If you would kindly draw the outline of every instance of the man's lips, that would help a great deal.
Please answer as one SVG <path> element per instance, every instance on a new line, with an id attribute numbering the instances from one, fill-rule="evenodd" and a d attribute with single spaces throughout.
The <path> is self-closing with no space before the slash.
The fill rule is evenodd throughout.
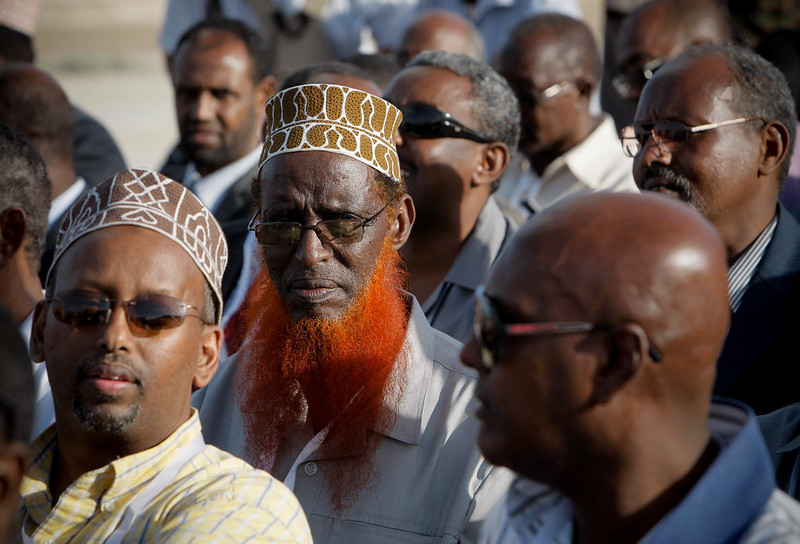
<path id="1" fill-rule="evenodd" d="M 90 391 L 104 395 L 114 395 L 126 389 L 138 386 L 140 382 L 129 368 L 123 365 L 112 363 L 100 363 L 89 366 L 81 375 L 79 383 L 83 386 L 88 387 Z"/>
<path id="2" fill-rule="evenodd" d="M 290 282 L 289 287 L 289 292 L 291 296 L 301 301 L 309 303 L 315 303 L 322 302 L 334 296 L 339 288 L 338 284 L 332 280 L 326 279 L 302 279 Z"/>

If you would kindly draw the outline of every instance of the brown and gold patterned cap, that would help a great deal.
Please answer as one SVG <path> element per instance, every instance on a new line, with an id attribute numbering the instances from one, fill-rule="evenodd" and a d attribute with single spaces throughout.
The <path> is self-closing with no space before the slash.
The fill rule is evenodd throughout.
<path id="1" fill-rule="evenodd" d="M 323 84 L 310 84 L 289 88 L 279 93 L 266 103 L 266 135 L 259 166 L 275 156 L 285 153 L 305 151 L 326 151 L 350 156 L 385 174 L 396 181 L 400 180 L 399 160 L 393 138 L 402 119 L 400 111 L 387 101 L 363 91 L 343 86 Z"/>
<path id="2" fill-rule="evenodd" d="M 217 302 L 216 320 L 218 324 L 222 311 L 221 280 L 228 260 L 227 242 L 219 223 L 197 197 L 182 185 L 155 171 L 140 169 L 129 169 L 120 172 L 90 190 L 74 203 L 67 212 L 61 224 L 57 240 L 53 262 L 48 273 L 48 280 L 59 259 L 72 244 L 85 235 L 97 230 L 113 226 L 126 225 L 147 228 L 166 236 L 184 249 L 194 261 L 210 284 Z"/>

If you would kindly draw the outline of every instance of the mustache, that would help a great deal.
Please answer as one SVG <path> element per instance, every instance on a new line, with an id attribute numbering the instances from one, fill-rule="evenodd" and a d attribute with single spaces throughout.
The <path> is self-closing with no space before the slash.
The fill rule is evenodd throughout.
<path id="1" fill-rule="evenodd" d="M 108 353 L 87 358 L 82 361 L 78 369 L 78 375 L 81 379 L 94 373 L 101 368 L 115 367 L 118 372 L 134 383 L 141 384 L 136 365 L 133 360 L 125 355 L 117 353 Z"/>
<path id="2" fill-rule="evenodd" d="M 646 186 L 647 180 L 654 178 L 660 178 L 660 186 L 664 186 L 669 189 L 675 192 L 679 195 L 680 199 L 691 203 L 693 199 L 692 187 L 690 181 L 685 177 L 662 165 L 654 165 L 648 167 L 644 173 L 644 181 L 643 186 Z M 662 183 L 665 179 L 666 184 Z"/>

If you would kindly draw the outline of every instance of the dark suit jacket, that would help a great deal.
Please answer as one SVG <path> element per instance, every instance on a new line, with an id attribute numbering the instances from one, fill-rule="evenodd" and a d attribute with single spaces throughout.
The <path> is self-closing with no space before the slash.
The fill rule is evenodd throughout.
<path id="1" fill-rule="evenodd" d="M 73 106 L 76 122 L 73 146 L 73 157 L 76 174 L 84 178 L 89 186 L 95 186 L 127 167 L 119 149 L 112 137 L 102 124 L 78 108 Z"/>
<path id="2" fill-rule="evenodd" d="M 798 457 L 800 453 L 800 404 L 793 404 L 772 413 L 757 418 L 775 468 L 778 487 L 791 495 L 796 499 L 800 499 L 800 482 L 792 482 L 792 473 L 798 462 Z"/>
<path id="3" fill-rule="evenodd" d="M 251 195 L 250 190 L 251 182 L 257 171 L 257 165 L 237 180 L 223 196 L 218 204 L 215 216 L 220 224 L 228 242 L 229 254 L 228 264 L 222 280 L 222 288 L 223 302 L 227 300 L 235 287 L 240 275 L 243 264 L 243 251 L 249 220 L 253 212 Z M 175 148 L 170 154 L 160 172 L 174 180 L 182 182 L 188 161 L 179 149 Z"/>
<path id="4" fill-rule="evenodd" d="M 718 363 L 718 372 L 714 390 L 715 394 L 740 400 L 750 405 L 757 414 L 764 414 L 800 400 L 800 360 L 796 355 L 800 332 L 800 225 L 784 206 L 779 205 L 777 226 L 773 236 L 741 302 L 739 309 L 734 313 L 730 329 Z"/>
<path id="5" fill-rule="evenodd" d="M 40 263 L 39 276 L 43 286 L 46 284 L 46 280 L 47 274 L 52 263 L 60 225 L 72 205 L 76 201 L 93 187 L 87 181 L 84 189 L 56 220 L 51 227 L 47 230 L 45 249 L 41 258 Z"/>

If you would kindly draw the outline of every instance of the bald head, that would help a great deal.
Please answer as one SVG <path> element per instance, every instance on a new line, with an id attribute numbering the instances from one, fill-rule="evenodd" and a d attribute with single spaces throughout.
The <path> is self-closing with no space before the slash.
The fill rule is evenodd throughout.
<path id="1" fill-rule="evenodd" d="M 43 71 L 29 64 L 13 63 L 0 68 L 0 120 L 18 130 L 32 142 L 47 164 L 52 157 L 71 158 L 75 122 L 73 110 L 65 94 L 55 79 Z"/>
<path id="2" fill-rule="evenodd" d="M 425 12 L 416 19 L 406 31 L 403 36 L 398 53 L 399 62 L 404 65 L 412 59 L 419 53 L 426 50 L 438 50 L 453 53 L 463 54 L 481 62 L 485 62 L 485 46 L 482 38 L 478 30 L 472 22 L 458 14 L 442 10 L 431 10 Z"/>
<path id="3" fill-rule="evenodd" d="M 501 73 L 512 69 L 521 57 L 545 55 L 549 61 L 549 69 L 558 70 L 564 79 L 576 77 L 581 77 L 591 82 L 593 86 L 600 75 L 600 60 L 591 31 L 585 23 L 564 15 L 552 13 L 548 13 L 528 18 L 517 26 L 512 33 L 498 58 Z"/>
<path id="4" fill-rule="evenodd" d="M 691 209 L 663 196 L 614 193 L 600 193 L 569 199 L 538 214 L 519 231 L 495 268 L 488 290 L 494 287 L 537 307 L 551 307 L 558 315 L 536 315 L 536 321 L 589 321 L 595 323 L 633 323 L 635 333 L 641 333 L 641 352 L 645 357 L 650 343 L 664 356 L 660 366 L 664 373 L 675 376 L 675 386 L 691 391 L 702 405 L 707 405 L 714 376 L 714 365 L 726 335 L 729 319 L 726 254 L 719 235 L 712 225 Z"/>

